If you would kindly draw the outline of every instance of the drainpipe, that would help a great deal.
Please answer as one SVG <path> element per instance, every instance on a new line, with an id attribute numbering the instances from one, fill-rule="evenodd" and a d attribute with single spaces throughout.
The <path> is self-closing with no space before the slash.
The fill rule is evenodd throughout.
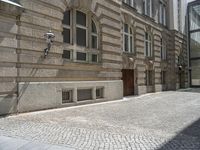
<path id="1" fill-rule="evenodd" d="M 20 29 L 20 15 L 16 17 L 17 31 L 16 40 L 17 38 L 17 47 L 16 51 L 17 55 L 17 61 L 16 65 L 17 71 L 17 75 L 16 79 L 17 85 L 17 100 L 16 113 L 18 113 L 19 107 L 18 109 L 19 99 L 20 98 L 19 95 L 20 97 L 19 91 L 20 93 L 19 87 L 19 83 L 20 69 L 19 71 L 20 65 L 20 52 L 21 54 L 20 49 L 20 41 L 19 36 L 20 32 L 19 27 Z"/>

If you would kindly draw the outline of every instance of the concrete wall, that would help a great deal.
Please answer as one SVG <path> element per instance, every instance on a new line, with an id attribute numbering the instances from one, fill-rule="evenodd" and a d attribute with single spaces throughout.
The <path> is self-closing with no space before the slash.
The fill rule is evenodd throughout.
<path id="1" fill-rule="evenodd" d="M 0 115 L 3 115 L 15 113 L 17 112 L 17 96 L 15 95 L 0 95 Z"/>
<path id="2" fill-rule="evenodd" d="M 96 94 L 96 90 L 93 90 L 99 87 L 103 87 L 104 89 L 103 100 L 114 100 L 121 99 L 123 94 L 123 88 L 122 81 L 77 81 L 75 82 L 54 82 L 26 83 L 20 83 L 19 89 L 20 91 L 19 100 L 18 111 L 21 112 L 34 111 L 38 110 L 45 109 L 60 107 L 67 106 L 67 104 L 62 104 L 62 90 L 69 90 L 69 89 L 73 91 L 73 103 L 75 104 L 79 104 L 82 102 L 77 102 L 77 89 L 92 89 L 95 93 L 92 94 Z M 89 100 L 89 103 L 97 102 L 99 101 L 94 98 L 93 100 Z"/>

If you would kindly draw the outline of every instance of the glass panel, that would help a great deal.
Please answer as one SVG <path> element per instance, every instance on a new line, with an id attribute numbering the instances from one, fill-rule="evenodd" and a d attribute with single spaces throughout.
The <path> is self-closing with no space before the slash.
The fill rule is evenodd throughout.
<path id="1" fill-rule="evenodd" d="M 98 49 L 97 48 L 97 37 L 96 36 L 92 36 L 92 48 Z"/>
<path id="2" fill-rule="evenodd" d="M 76 14 L 76 21 L 78 25 L 86 26 L 86 14 L 83 13 L 79 11 L 77 11 Z"/>
<path id="3" fill-rule="evenodd" d="M 92 98 L 92 90 L 90 89 L 81 89 L 77 90 L 77 97 L 78 101 L 91 100 Z"/>
<path id="4" fill-rule="evenodd" d="M 67 50 L 64 50 L 63 53 L 62 57 L 66 59 L 71 59 L 71 51 Z"/>
<path id="5" fill-rule="evenodd" d="M 65 12 L 64 13 L 64 17 L 62 23 L 66 25 L 69 25 L 70 27 L 70 11 L 69 10 Z"/>
<path id="6" fill-rule="evenodd" d="M 190 50 L 191 58 L 200 57 L 200 32 L 196 32 L 191 34 L 190 43 Z"/>
<path id="7" fill-rule="evenodd" d="M 72 101 L 72 90 L 68 91 L 62 91 L 62 102 L 63 104 L 67 103 L 71 103 Z"/>
<path id="8" fill-rule="evenodd" d="M 145 42 L 145 56 L 146 56 L 150 55 L 148 53 L 148 42 Z"/>
<path id="9" fill-rule="evenodd" d="M 92 54 L 92 62 L 98 62 L 98 56 L 96 54 Z"/>
<path id="10" fill-rule="evenodd" d="M 147 0 L 147 14 L 145 15 L 151 16 L 151 0 Z"/>
<path id="11" fill-rule="evenodd" d="M 97 33 L 96 26 L 94 22 L 92 20 L 92 33 Z"/>
<path id="12" fill-rule="evenodd" d="M 163 9 L 163 24 L 166 25 L 166 6 L 164 6 Z"/>
<path id="13" fill-rule="evenodd" d="M 191 6 L 189 10 L 190 22 L 190 30 L 200 29 L 200 5 L 196 5 L 198 6 Z"/>
<path id="14" fill-rule="evenodd" d="M 133 39 L 131 35 L 130 40 L 130 52 L 133 52 Z"/>
<path id="15" fill-rule="evenodd" d="M 191 67 L 192 71 L 191 71 L 192 85 L 198 85 L 199 87 L 200 83 L 200 60 L 191 60 Z"/>
<path id="16" fill-rule="evenodd" d="M 152 45 L 150 41 L 149 43 L 149 56 L 153 56 L 152 53 Z"/>
<path id="17" fill-rule="evenodd" d="M 148 33 L 146 31 L 145 36 L 145 40 L 148 40 Z"/>
<path id="18" fill-rule="evenodd" d="M 151 43 L 151 36 L 152 35 L 148 34 L 149 36 L 148 35 L 148 39 Z"/>
<path id="19" fill-rule="evenodd" d="M 77 60 L 84 61 L 86 61 L 86 53 L 78 52 L 77 53 Z"/>
<path id="20" fill-rule="evenodd" d="M 97 99 L 102 98 L 103 98 L 103 88 L 98 88 L 100 89 L 96 89 L 96 97 Z"/>
<path id="21" fill-rule="evenodd" d="M 164 58 L 166 61 L 167 57 L 167 51 L 166 44 L 164 44 Z"/>
<path id="22" fill-rule="evenodd" d="M 77 28 L 76 29 L 76 41 L 77 45 L 82 46 L 86 46 L 86 30 L 85 29 Z"/>
<path id="23" fill-rule="evenodd" d="M 162 23 L 163 13 L 162 7 L 162 3 L 160 3 L 160 15 L 159 22 Z"/>
<path id="24" fill-rule="evenodd" d="M 130 32 L 131 35 L 132 33 L 132 28 L 129 28 Z"/>
<path id="25" fill-rule="evenodd" d="M 124 32 L 128 33 L 128 25 L 126 24 L 124 24 Z"/>
<path id="26" fill-rule="evenodd" d="M 124 35 L 124 39 L 125 37 L 124 42 L 124 50 L 127 51 L 128 51 L 129 47 L 128 44 L 129 46 L 128 39 L 128 35 Z"/>
<path id="27" fill-rule="evenodd" d="M 63 39 L 64 43 L 70 43 L 70 29 L 68 29 L 64 28 L 63 31 Z"/>

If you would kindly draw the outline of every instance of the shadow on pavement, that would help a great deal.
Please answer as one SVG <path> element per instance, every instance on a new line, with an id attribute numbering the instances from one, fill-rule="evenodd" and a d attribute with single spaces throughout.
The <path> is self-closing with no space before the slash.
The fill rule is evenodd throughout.
<path id="1" fill-rule="evenodd" d="M 195 122 L 176 135 L 174 138 L 167 142 L 159 148 L 156 150 L 200 150 L 200 118 L 199 120 Z"/>
<path id="2" fill-rule="evenodd" d="M 184 89 L 176 90 L 179 92 L 187 92 L 196 93 L 200 93 L 200 88 L 186 88 L 188 89 Z"/>

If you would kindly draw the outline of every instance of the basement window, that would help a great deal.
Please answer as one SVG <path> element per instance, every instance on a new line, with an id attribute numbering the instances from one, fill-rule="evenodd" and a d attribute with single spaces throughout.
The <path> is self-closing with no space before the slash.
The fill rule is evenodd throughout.
<path id="1" fill-rule="evenodd" d="M 96 91 L 96 99 L 100 99 L 103 98 L 103 94 L 104 88 L 97 88 Z"/>
<path id="2" fill-rule="evenodd" d="M 92 100 L 92 89 L 78 89 L 77 92 L 77 100 L 80 101 L 88 100 Z"/>
<path id="3" fill-rule="evenodd" d="M 62 93 L 62 104 L 71 103 L 73 102 L 72 97 L 72 90 L 67 91 L 63 90 Z"/>

